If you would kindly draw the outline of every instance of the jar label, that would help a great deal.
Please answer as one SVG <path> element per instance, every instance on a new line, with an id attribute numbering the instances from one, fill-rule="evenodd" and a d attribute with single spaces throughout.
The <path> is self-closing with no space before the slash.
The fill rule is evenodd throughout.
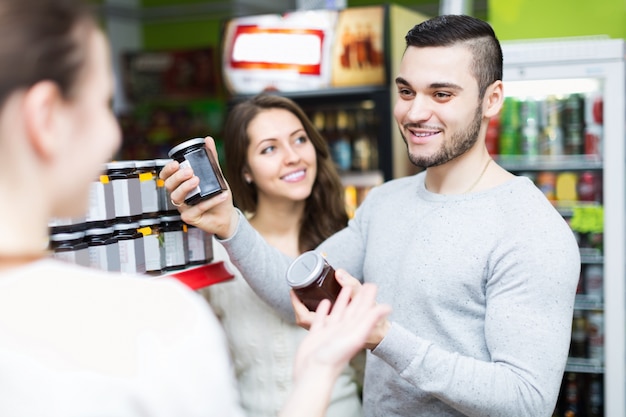
<path id="1" fill-rule="evenodd" d="M 185 200 L 187 200 L 201 192 L 200 186 L 197 186 L 186 195 Z M 191 163 L 187 160 L 184 161 L 179 164 L 179 170 L 182 169 L 187 168 L 191 168 Z"/>

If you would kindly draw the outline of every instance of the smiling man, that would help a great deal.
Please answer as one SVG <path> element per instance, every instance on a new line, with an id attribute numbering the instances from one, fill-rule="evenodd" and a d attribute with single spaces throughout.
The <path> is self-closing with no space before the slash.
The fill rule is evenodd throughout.
<path id="1" fill-rule="evenodd" d="M 406 36 L 407 45 L 396 80 L 398 98 L 393 112 L 413 164 L 426 169 L 414 176 L 393 180 L 371 190 L 347 228 L 327 239 L 319 248 L 338 271 L 339 283 L 356 287 L 369 282 L 379 285 L 378 302 L 390 304 L 394 312 L 371 332 L 369 339 L 362 407 L 366 417 L 526 416 L 551 417 L 558 395 L 569 347 L 574 300 L 580 269 L 579 250 L 571 229 L 538 188 L 528 178 L 514 176 L 491 159 L 484 142 L 489 120 L 499 114 L 503 102 L 502 53 L 498 40 L 488 23 L 466 15 L 437 16 L 412 28 Z M 284 277 L 290 259 L 271 250 L 225 197 L 202 205 L 182 208 L 183 218 L 221 237 L 232 259 L 258 294 L 288 318 L 295 312 L 297 322 L 308 327 L 313 315 L 295 298 L 289 298 Z M 181 197 L 197 183 L 191 173 L 173 173 L 175 166 L 161 173 L 174 197 Z"/>

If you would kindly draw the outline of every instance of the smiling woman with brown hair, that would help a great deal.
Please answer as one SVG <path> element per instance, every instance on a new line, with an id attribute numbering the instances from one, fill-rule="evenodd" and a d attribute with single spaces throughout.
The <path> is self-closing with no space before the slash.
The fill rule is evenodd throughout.
<path id="1" fill-rule="evenodd" d="M 326 238 L 345 227 L 348 221 L 340 178 L 329 153 L 327 143 L 299 106 L 288 98 L 271 94 L 262 94 L 239 103 L 229 112 L 223 133 L 225 141 L 226 178 L 231 188 L 236 205 L 248 215 L 251 224 L 273 247 L 294 258 L 303 252 L 313 249 Z M 229 342 L 243 406 L 252 417 L 267 417 L 276 415 L 290 391 L 293 359 L 300 343 L 307 334 L 306 330 L 282 318 L 255 293 L 236 270 L 235 279 L 203 291 L 224 326 Z M 343 370 L 335 385 L 326 417 L 361 417 L 358 373 L 351 365 Z M 219 242 L 214 242 L 215 259 L 228 260 L 228 256 Z"/>

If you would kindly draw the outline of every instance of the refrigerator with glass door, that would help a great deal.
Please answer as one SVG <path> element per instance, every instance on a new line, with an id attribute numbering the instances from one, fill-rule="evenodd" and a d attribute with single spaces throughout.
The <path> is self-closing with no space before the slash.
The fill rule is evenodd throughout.
<path id="1" fill-rule="evenodd" d="M 626 304 L 625 293 L 626 217 L 625 85 L 624 40 L 601 37 L 585 37 L 503 42 L 505 103 L 499 118 L 490 124 L 487 142 L 490 151 L 502 166 L 517 174 L 531 177 L 569 223 L 578 239 L 581 252 L 581 276 L 572 324 L 572 344 L 555 416 L 626 416 L 626 359 L 625 352 Z"/>

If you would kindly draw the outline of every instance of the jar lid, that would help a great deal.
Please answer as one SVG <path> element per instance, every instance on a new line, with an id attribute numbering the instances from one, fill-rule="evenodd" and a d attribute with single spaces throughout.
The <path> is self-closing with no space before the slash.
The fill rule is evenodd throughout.
<path id="1" fill-rule="evenodd" d="M 156 159 L 155 162 L 156 167 L 163 167 L 174 160 L 170 159 L 167 159 L 161 158 L 160 159 Z"/>
<path id="2" fill-rule="evenodd" d="M 161 216 L 161 218 L 160 218 L 162 222 L 171 222 L 182 221 L 180 215 L 172 215 L 168 216 Z"/>
<path id="3" fill-rule="evenodd" d="M 50 227 L 67 226 L 75 226 L 80 225 L 84 223 L 84 219 L 70 218 L 52 218 L 48 223 L 49 228 Z"/>
<path id="4" fill-rule="evenodd" d="M 137 222 L 122 223 L 124 222 L 120 223 L 117 223 L 113 226 L 114 230 L 127 230 L 136 229 L 139 227 L 139 223 Z"/>
<path id="5" fill-rule="evenodd" d="M 309 251 L 302 254 L 293 261 L 286 272 L 286 278 L 289 285 L 295 289 L 306 287 L 317 279 L 323 270 L 325 262 L 324 258 L 318 253 L 313 251 Z"/>
<path id="6" fill-rule="evenodd" d="M 140 226 L 149 226 L 159 224 L 162 222 L 161 218 L 156 217 L 154 218 L 148 218 L 139 220 L 139 222 L 138 222 Z"/>
<path id="7" fill-rule="evenodd" d="M 180 151 L 190 147 L 194 147 L 195 146 L 200 145 L 204 146 L 204 139 L 202 138 L 193 138 L 179 144 L 170 149 L 169 153 L 168 151 L 168 156 L 171 158 L 177 153 Z"/>
<path id="8" fill-rule="evenodd" d="M 101 228 L 91 228 L 86 230 L 85 233 L 86 236 L 95 236 L 99 235 L 112 234 L 114 231 L 113 227 L 105 227 Z"/>
<path id="9" fill-rule="evenodd" d="M 84 238 L 85 234 L 85 232 L 70 232 L 66 233 L 57 233 L 50 235 L 49 239 L 52 241 L 68 241 L 80 239 Z"/>
<path id="10" fill-rule="evenodd" d="M 127 160 L 129 161 L 113 161 L 106 164 L 107 169 L 111 170 L 112 169 L 122 169 L 135 168 L 135 162 L 133 161 Z"/>
<path id="11" fill-rule="evenodd" d="M 156 161 L 154 160 L 136 160 L 135 163 L 136 168 L 148 168 L 155 167 L 156 165 Z"/>

